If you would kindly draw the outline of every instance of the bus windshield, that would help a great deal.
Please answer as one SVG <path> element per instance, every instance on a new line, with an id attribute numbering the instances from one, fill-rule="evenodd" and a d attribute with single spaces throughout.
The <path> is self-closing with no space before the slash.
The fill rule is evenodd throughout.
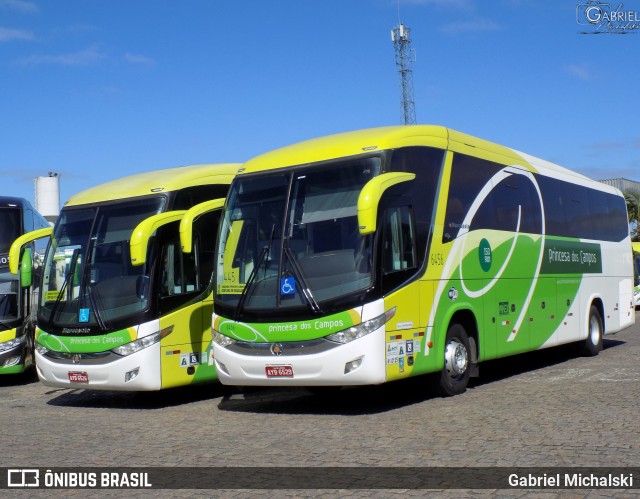
<path id="1" fill-rule="evenodd" d="M 11 244 L 17 237 L 21 235 L 21 213 L 19 208 L 0 208 L 0 254 L 8 254 Z"/>
<path id="2" fill-rule="evenodd" d="M 20 296 L 19 289 L 19 283 L 17 277 L 9 272 L 8 267 L 8 255 L 11 244 L 21 233 L 21 213 L 20 208 L 8 207 L 6 208 L 0 208 L 0 320 L 0 331 L 11 329 L 17 326 L 15 321 L 21 317 L 19 300 Z"/>
<path id="3" fill-rule="evenodd" d="M 107 323 L 146 309 L 149 304 L 149 271 L 147 266 L 133 267 L 130 260 L 129 241 L 133 230 L 142 220 L 161 211 L 164 203 L 164 197 L 152 197 L 145 199 L 106 205 L 63 210 L 55 227 L 53 236 L 45 260 L 43 283 L 38 314 L 38 322 L 48 327 L 59 326 L 81 328 L 98 327 L 104 330 Z"/>
<path id="4" fill-rule="evenodd" d="M 219 241 L 216 298 L 216 304 L 235 309 L 238 316 L 247 315 L 257 318 L 265 311 L 284 309 L 307 309 L 316 313 L 321 312 L 322 303 L 368 288 L 372 283 L 372 236 L 361 236 L 358 229 L 357 214 L 358 196 L 365 183 L 378 174 L 381 168 L 381 157 L 362 159 L 239 179 L 230 192 Z"/>
<path id="5" fill-rule="evenodd" d="M 19 296 L 19 283 L 17 277 L 7 270 L 5 271 L 0 271 L 0 331 L 15 327 L 14 321 L 20 318 Z"/>

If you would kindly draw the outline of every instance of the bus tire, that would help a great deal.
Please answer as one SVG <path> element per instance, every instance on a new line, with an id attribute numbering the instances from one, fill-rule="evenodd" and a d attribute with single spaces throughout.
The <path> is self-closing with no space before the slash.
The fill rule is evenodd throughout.
<path id="1" fill-rule="evenodd" d="M 471 348 L 467 333 L 463 326 L 457 323 L 453 323 L 448 328 L 445 341 L 444 354 L 444 365 L 442 370 L 437 378 L 436 390 L 440 395 L 447 396 L 457 395 L 465 392 L 469 381 L 471 364 Z"/>
<path id="2" fill-rule="evenodd" d="M 587 328 L 587 337 L 581 344 L 580 353 L 585 356 L 597 356 L 603 345 L 603 335 L 604 331 L 603 320 L 597 307 L 591 304 Z"/>

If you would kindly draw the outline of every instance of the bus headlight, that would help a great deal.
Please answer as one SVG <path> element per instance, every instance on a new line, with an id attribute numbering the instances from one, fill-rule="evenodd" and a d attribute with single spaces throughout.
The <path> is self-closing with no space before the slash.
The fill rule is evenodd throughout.
<path id="1" fill-rule="evenodd" d="M 128 356 L 150 346 L 158 342 L 172 332 L 174 326 L 170 326 L 162 330 L 129 343 L 122 345 L 111 350 L 113 352 L 122 356 Z"/>
<path id="2" fill-rule="evenodd" d="M 37 352 L 41 355 L 45 355 L 49 350 L 44 346 L 39 343 L 36 343 L 35 348 Z"/>
<path id="3" fill-rule="evenodd" d="M 22 357 L 19 355 L 17 356 L 11 357 L 5 360 L 2 367 L 12 367 L 19 364 Z"/>
<path id="4" fill-rule="evenodd" d="M 212 338 L 213 342 L 222 347 L 229 346 L 237 341 L 229 337 L 222 334 L 218 331 L 212 328 Z"/>
<path id="5" fill-rule="evenodd" d="M 0 352 L 4 352 L 10 350 L 11 350 L 21 345 L 25 342 L 25 335 L 20 336 L 20 337 L 13 339 L 0 343 Z"/>
<path id="6" fill-rule="evenodd" d="M 339 343 L 347 343 L 367 335 L 373 332 L 381 327 L 395 315 L 396 308 L 394 307 L 381 315 L 344 330 L 325 336 L 327 340 Z"/>

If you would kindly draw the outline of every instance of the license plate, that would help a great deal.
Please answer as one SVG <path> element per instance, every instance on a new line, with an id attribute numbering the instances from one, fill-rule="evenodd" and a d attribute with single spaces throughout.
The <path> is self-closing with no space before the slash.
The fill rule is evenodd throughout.
<path id="1" fill-rule="evenodd" d="M 295 376 L 294 375 L 293 369 L 291 365 L 270 365 L 266 367 L 266 375 L 268 378 L 281 377 L 287 377 L 291 378 Z"/>
<path id="2" fill-rule="evenodd" d="M 87 383 L 90 381 L 89 380 L 87 372 L 68 372 L 68 377 L 70 382 L 73 383 Z"/>

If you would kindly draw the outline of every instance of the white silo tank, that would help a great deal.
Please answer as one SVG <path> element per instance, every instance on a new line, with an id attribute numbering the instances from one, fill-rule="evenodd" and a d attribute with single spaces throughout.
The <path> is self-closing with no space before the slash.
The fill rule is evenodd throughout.
<path id="1" fill-rule="evenodd" d="M 59 180 L 60 174 L 50 171 L 47 177 L 42 176 L 35 179 L 36 197 L 36 210 L 50 222 L 54 222 L 59 215 L 60 207 Z"/>

